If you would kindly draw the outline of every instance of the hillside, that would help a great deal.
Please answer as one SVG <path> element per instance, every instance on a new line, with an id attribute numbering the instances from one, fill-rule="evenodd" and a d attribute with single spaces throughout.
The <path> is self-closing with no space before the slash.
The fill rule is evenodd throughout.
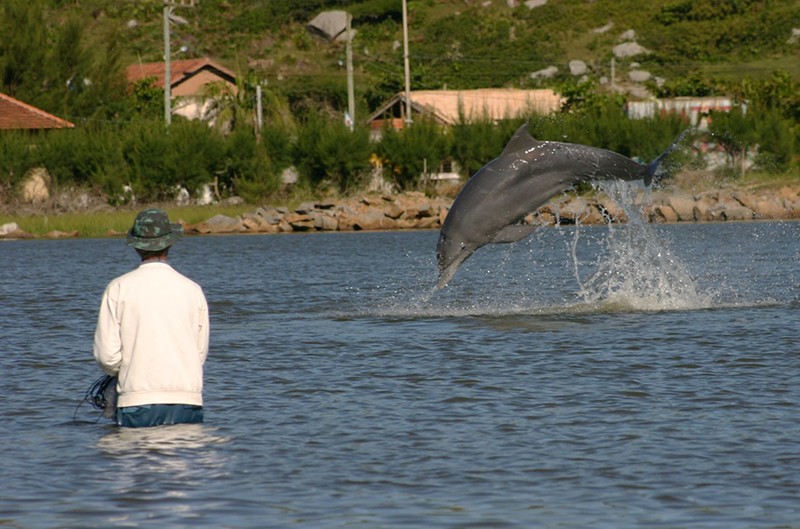
<path id="1" fill-rule="evenodd" d="M 648 0 L 408 0 L 412 89 L 550 86 L 579 78 L 570 72 L 569 61 L 582 60 L 591 79 L 611 78 L 614 58 L 614 79 L 623 87 L 632 68 L 646 71 L 669 87 L 703 80 L 757 78 L 781 69 L 800 80 L 800 37 L 792 41 L 793 30 L 800 27 L 800 0 Z M 309 35 L 305 25 L 324 10 L 346 10 L 353 14 L 356 99 L 361 116 L 403 88 L 402 33 L 402 0 L 299 0 L 287 3 L 270 0 L 200 0 L 196 7 L 176 7 L 174 12 L 189 21 L 187 25 L 172 27 L 172 50 L 180 50 L 178 57 L 212 56 L 251 82 L 258 82 L 288 96 L 293 103 L 305 100 L 325 101 L 340 109 L 345 97 L 344 44 L 330 43 Z M 52 1 L 53 20 L 79 19 L 86 23 L 84 37 L 99 46 L 112 35 L 121 36 L 120 59 L 123 64 L 163 60 L 162 3 L 157 0 L 128 0 L 113 3 L 101 0 Z M 625 40 L 641 45 L 651 53 L 618 58 L 611 50 Z M 534 78 L 530 75 L 551 67 L 558 68 L 555 76 Z"/>

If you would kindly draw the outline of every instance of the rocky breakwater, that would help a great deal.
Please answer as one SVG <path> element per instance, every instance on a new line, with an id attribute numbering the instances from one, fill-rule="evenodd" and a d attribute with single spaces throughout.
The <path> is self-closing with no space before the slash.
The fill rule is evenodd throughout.
<path id="1" fill-rule="evenodd" d="M 652 223 L 745 221 L 760 220 L 789 220 L 800 219 L 800 187 L 784 187 L 779 189 L 751 190 L 740 188 L 724 188 L 701 191 L 694 191 L 677 188 L 638 191 L 634 199 L 635 206 L 640 209 L 645 220 Z M 588 225 L 628 221 L 626 212 L 612 199 L 603 193 L 590 196 L 577 196 L 565 195 L 555 197 L 535 214 L 528 217 L 528 222 L 546 225 L 578 223 Z"/>
<path id="2" fill-rule="evenodd" d="M 412 229 L 440 229 L 452 204 L 452 198 L 430 197 L 420 192 L 388 195 L 364 195 L 360 197 L 306 202 L 295 208 L 263 206 L 237 217 L 217 215 L 194 225 L 182 223 L 188 234 L 280 233 L 324 231 L 362 231 Z M 712 187 L 699 191 L 675 187 L 652 190 L 639 189 L 634 199 L 635 205 L 640 208 L 646 221 L 655 223 L 769 220 L 787 220 L 800 219 L 800 184 L 774 189 L 750 189 L 738 187 Z M 628 221 L 625 210 L 601 191 L 590 195 L 563 194 L 555 197 L 538 211 L 526 218 L 526 222 L 542 225 L 569 224 L 589 225 Z M 49 238 L 79 237 L 79 232 L 52 231 L 45 234 L 28 234 L 14 222 L 0 225 L 0 239 Z"/>
<path id="3" fill-rule="evenodd" d="M 187 233 L 206 234 L 249 233 L 280 233 L 322 231 L 363 231 L 409 229 L 435 229 L 441 226 L 452 201 L 446 198 L 429 197 L 419 191 L 394 195 L 366 195 L 355 198 L 306 202 L 295 208 L 263 206 L 249 213 L 236 217 L 217 215 L 203 222 L 185 227 Z"/>
<path id="4" fill-rule="evenodd" d="M 731 188 L 694 192 L 675 189 L 654 191 L 644 209 L 650 222 L 675 222 L 690 221 L 701 222 L 720 221 L 777 220 L 800 219 L 800 188 L 786 186 L 779 189 L 763 190 L 754 190 Z"/>
<path id="5" fill-rule="evenodd" d="M 429 197 L 419 191 L 396 195 L 367 195 L 356 198 L 307 202 L 293 209 L 265 206 L 237 217 L 218 215 L 197 224 L 186 226 L 186 232 L 192 234 L 279 233 L 323 231 L 362 231 L 412 229 L 440 229 L 452 203 L 452 199 L 443 197 Z M 696 192 L 674 188 L 650 191 L 640 189 L 634 200 L 647 222 L 662 223 L 800 219 L 800 188 L 784 187 L 777 190 L 718 189 Z M 615 201 L 602 192 L 589 196 L 564 194 L 554 198 L 534 214 L 528 216 L 525 222 L 543 225 L 570 224 L 592 225 L 628 221 L 627 214 Z"/>

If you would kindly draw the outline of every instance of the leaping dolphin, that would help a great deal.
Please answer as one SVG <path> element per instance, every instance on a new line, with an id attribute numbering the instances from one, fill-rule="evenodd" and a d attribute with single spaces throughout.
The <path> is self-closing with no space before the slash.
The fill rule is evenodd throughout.
<path id="1" fill-rule="evenodd" d="M 657 177 L 660 164 L 680 143 L 688 130 L 684 131 L 665 151 L 649 164 L 643 165 L 623 155 L 604 149 L 576 144 L 551 141 L 536 141 L 528 132 L 526 123 L 515 132 L 499 157 L 488 163 L 471 177 L 456 197 L 441 229 L 437 245 L 438 273 L 437 290 L 446 287 L 463 262 L 479 248 L 490 243 L 516 242 L 531 234 L 537 226 L 520 224 L 525 216 L 535 211 L 552 197 L 580 182 L 615 179 L 631 181 L 642 179 L 647 186 Z"/>

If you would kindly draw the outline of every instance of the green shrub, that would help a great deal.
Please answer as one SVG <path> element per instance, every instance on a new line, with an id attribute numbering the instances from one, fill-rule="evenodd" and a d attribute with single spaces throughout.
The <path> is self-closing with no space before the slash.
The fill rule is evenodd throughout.
<path id="1" fill-rule="evenodd" d="M 397 187 L 403 190 L 414 189 L 419 186 L 421 177 L 425 171 L 434 172 L 437 168 L 448 155 L 449 147 L 446 136 L 437 124 L 430 120 L 418 119 L 409 126 L 399 131 L 392 128 L 384 128 L 382 139 L 378 148 L 380 156 L 384 159 L 390 171 L 390 175 Z"/>
<path id="2" fill-rule="evenodd" d="M 315 188 L 333 185 L 340 191 L 348 191 L 364 181 L 370 166 L 370 158 L 373 148 L 369 140 L 369 130 L 365 127 L 356 127 L 353 132 L 341 121 L 326 120 L 311 112 L 301 127 L 295 149 L 295 163 L 300 173 L 303 184 Z"/>
<path id="3" fill-rule="evenodd" d="M 29 169 L 34 166 L 33 155 L 36 149 L 37 137 L 33 136 L 26 132 L 18 131 L 0 131 L 0 188 L 0 196 L 10 194 L 15 187 L 19 185 Z"/>
<path id="4" fill-rule="evenodd" d="M 755 161 L 760 168 L 769 172 L 787 172 L 791 167 L 797 152 L 796 147 L 797 136 L 796 131 L 798 127 L 775 110 L 771 110 L 760 113 L 753 118 L 757 121 L 758 151 Z"/>
<path id="5" fill-rule="evenodd" d="M 63 129 L 50 131 L 40 146 L 41 164 L 48 169 L 55 185 L 64 186 L 91 187 L 97 183 L 99 175 L 118 169 L 123 164 L 117 130 L 109 127 L 88 127 L 79 131 L 72 129 Z"/>
<path id="6" fill-rule="evenodd" d="M 489 118 L 484 118 L 468 124 L 462 119 L 451 128 L 451 147 L 450 152 L 453 160 L 457 162 L 464 175 L 469 177 L 491 160 L 498 156 L 503 147 L 501 138 L 496 127 Z"/>
<path id="7" fill-rule="evenodd" d="M 257 203 L 280 188 L 280 177 L 270 159 L 265 148 L 259 144 L 254 134 L 248 130 L 238 129 L 225 139 L 225 167 L 220 177 L 220 184 L 226 189 L 251 203 Z"/>

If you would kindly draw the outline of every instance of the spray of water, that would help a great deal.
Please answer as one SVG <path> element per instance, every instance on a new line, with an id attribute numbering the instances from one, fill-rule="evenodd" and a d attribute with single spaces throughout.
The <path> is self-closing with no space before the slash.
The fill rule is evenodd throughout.
<path id="1" fill-rule="evenodd" d="M 398 284 L 384 283 L 371 293 L 381 300 L 376 303 L 365 303 L 369 314 L 401 318 L 434 317 L 541 315 L 566 312 L 577 313 L 635 311 L 699 310 L 712 307 L 713 295 L 702 291 L 688 269 L 659 236 L 655 227 L 644 219 L 636 195 L 640 187 L 632 182 L 601 182 L 601 189 L 624 210 L 628 223 L 609 223 L 604 227 L 576 227 L 567 241 L 567 254 L 545 256 L 553 247 L 553 232 L 544 231 L 528 240 L 530 263 L 525 269 L 519 267 L 519 251 L 512 251 L 512 247 L 496 246 L 491 258 L 486 260 L 483 279 L 479 274 L 468 275 L 469 266 L 465 267 L 459 280 L 444 290 L 434 290 L 427 274 L 433 267 L 429 257 L 407 255 L 411 268 L 420 272 L 409 274 L 420 281 L 417 285 L 407 283 L 401 277 Z M 570 262 L 575 283 L 570 280 L 570 275 L 548 274 L 550 269 Z M 479 255 L 468 264 L 479 270 Z M 550 280 L 560 281 L 557 285 L 542 284 Z"/>
<path id="2" fill-rule="evenodd" d="M 636 187 L 626 182 L 607 181 L 599 184 L 601 190 L 605 192 L 623 208 L 629 221 L 625 224 L 608 224 L 608 233 L 605 239 L 605 249 L 595 263 L 594 271 L 585 277 L 581 277 L 581 264 L 577 251 L 581 230 L 576 230 L 572 246 L 574 269 L 579 288 L 578 296 L 583 303 L 604 307 L 608 309 L 657 311 L 664 310 L 687 310 L 711 307 L 712 296 L 701 292 L 684 265 L 658 236 L 654 228 L 647 223 L 635 201 Z"/>

